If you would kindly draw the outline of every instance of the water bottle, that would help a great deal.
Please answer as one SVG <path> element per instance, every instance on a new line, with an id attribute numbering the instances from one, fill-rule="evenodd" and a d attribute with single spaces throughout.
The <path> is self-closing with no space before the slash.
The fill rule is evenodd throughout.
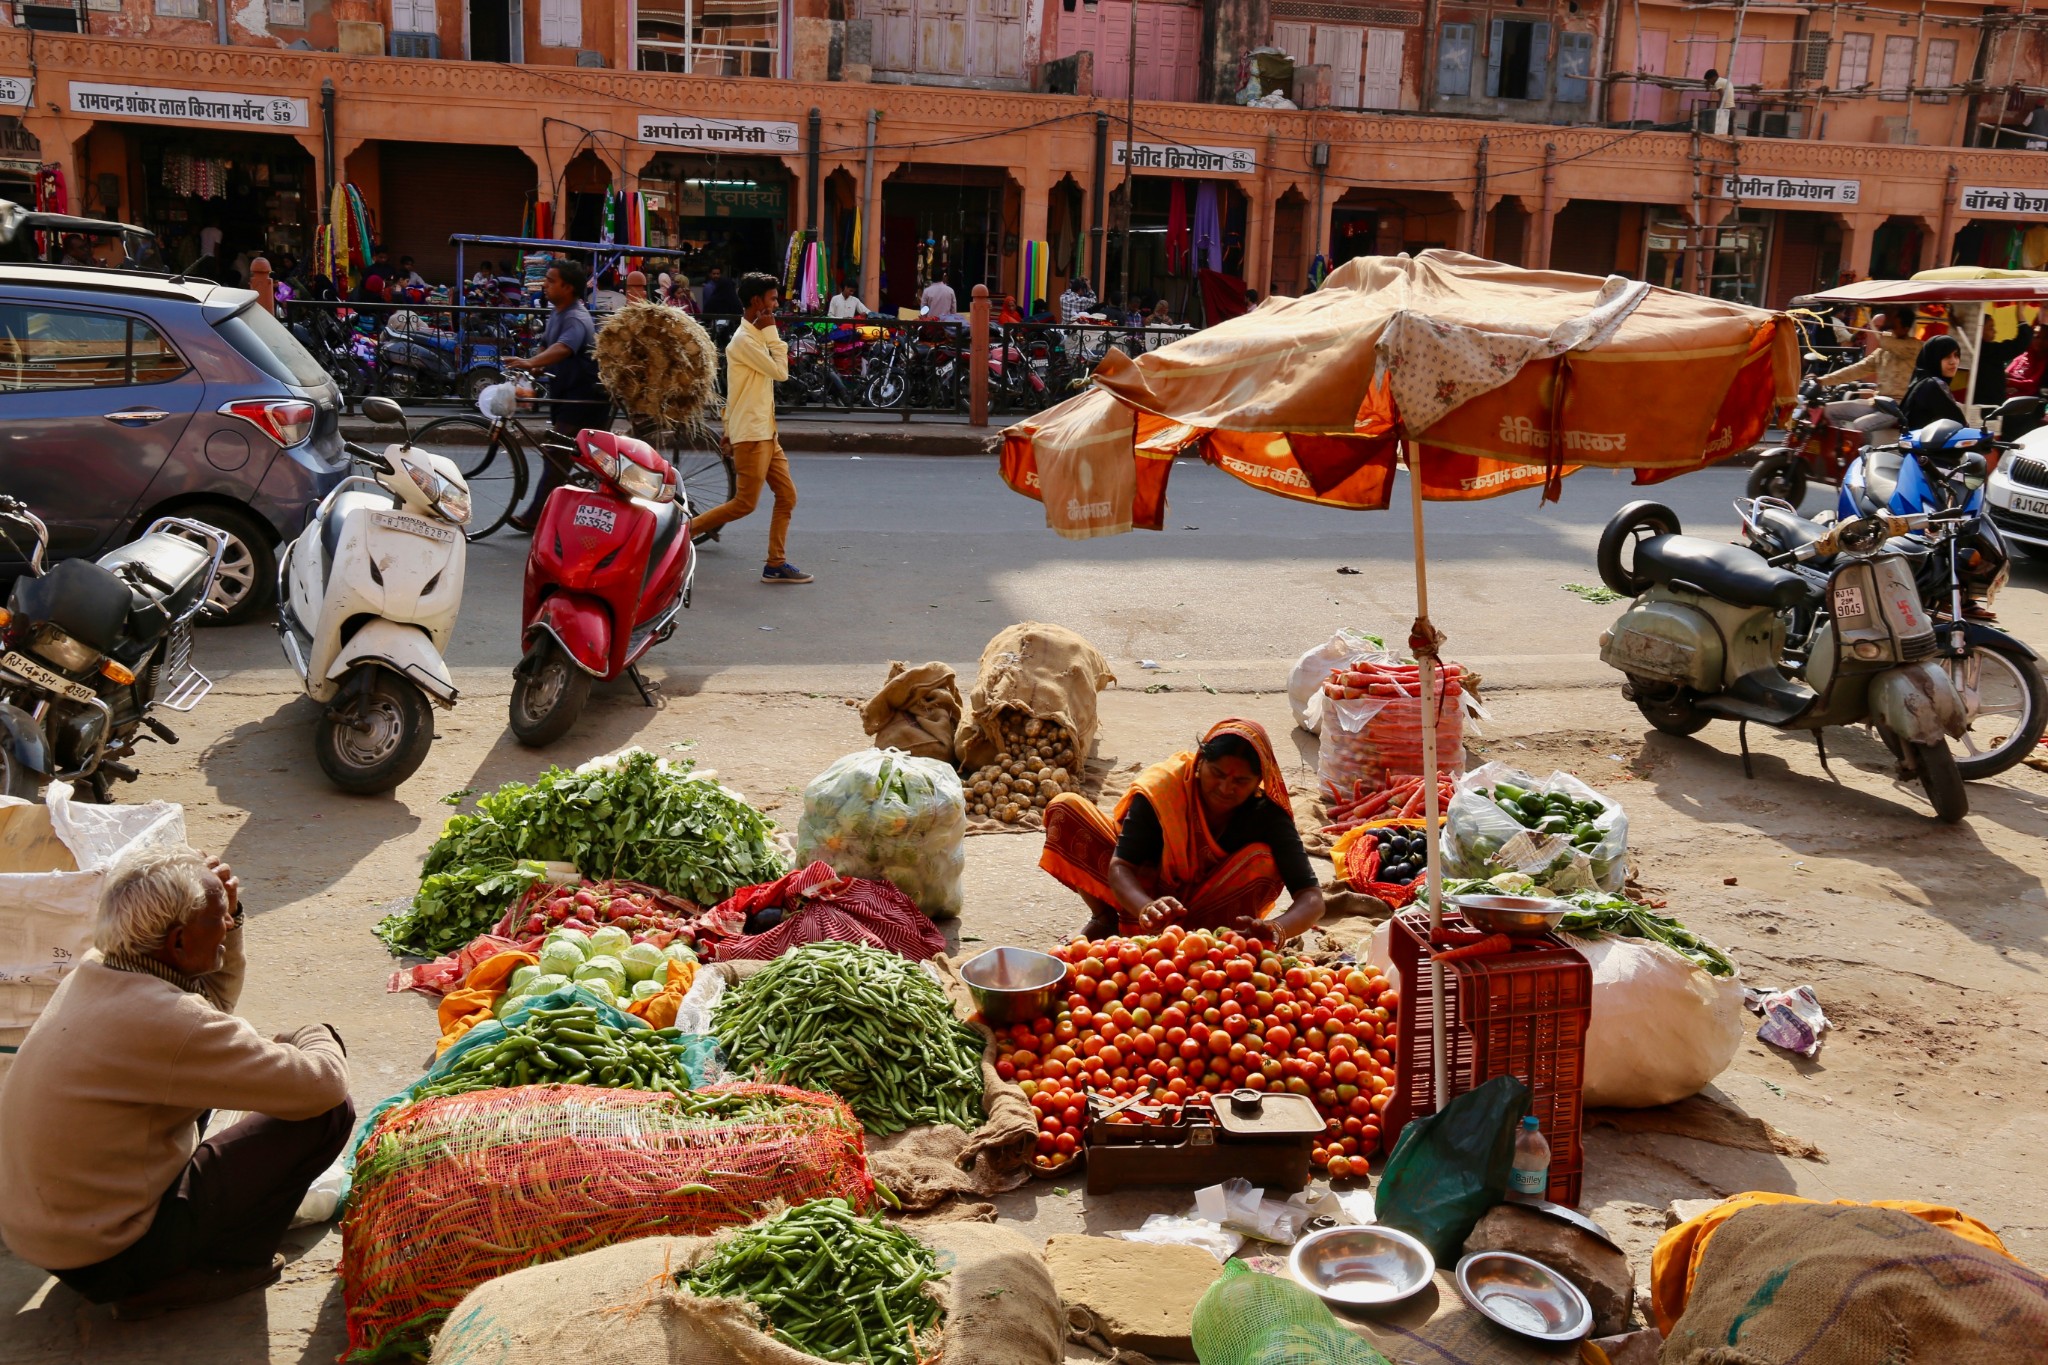
<path id="1" fill-rule="evenodd" d="M 1508 1185 L 1508 1199 L 1522 1201 L 1546 1199 L 1549 1182 L 1550 1146 L 1540 1130 L 1537 1118 L 1531 1115 L 1523 1117 L 1515 1142 Z"/>

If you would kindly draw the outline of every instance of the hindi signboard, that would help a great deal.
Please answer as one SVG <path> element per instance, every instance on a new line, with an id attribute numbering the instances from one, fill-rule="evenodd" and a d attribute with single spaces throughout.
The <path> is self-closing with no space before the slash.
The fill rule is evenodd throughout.
<path id="1" fill-rule="evenodd" d="M 1966 187 L 1961 190 L 1960 204 L 1965 213 L 2006 213 L 2031 216 L 2048 216 L 2048 189 L 2027 189 L 2008 187 Z"/>
<path id="2" fill-rule="evenodd" d="M 796 123 L 745 119 L 724 119 L 688 116 L 640 115 L 638 122 L 638 141 L 650 145 L 732 151 L 757 150 L 781 153 L 796 152 L 799 148 L 799 129 Z"/>
<path id="3" fill-rule="evenodd" d="M 1722 194 L 1727 197 L 1748 201 L 1843 205 L 1857 205 L 1860 201 L 1860 181 L 1755 175 L 1732 175 L 1723 178 Z"/>
<path id="4" fill-rule="evenodd" d="M 196 122 L 224 123 L 245 127 L 302 129 L 310 126 L 307 100 L 262 94 L 100 84 L 74 81 L 70 85 L 70 110 L 75 113 Z"/>
<path id="5" fill-rule="evenodd" d="M 1191 146 L 1179 144 L 1133 143 L 1114 141 L 1111 145 L 1111 166 L 1121 168 L 1127 163 L 1136 171 L 1152 170 L 1237 175 L 1251 175 L 1257 171 L 1256 153 L 1251 148 Z"/>
<path id="6" fill-rule="evenodd" d="M 0 107 L 27 107 L 32 101 L 33 82 L 30 77 L 0 75 Z"/>

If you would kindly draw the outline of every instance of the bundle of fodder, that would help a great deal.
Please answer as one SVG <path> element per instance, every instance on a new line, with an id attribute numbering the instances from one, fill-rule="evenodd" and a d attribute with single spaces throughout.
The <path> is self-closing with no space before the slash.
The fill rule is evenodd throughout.
<path id="1" fill-rule="evenodd" d="M 695 318 L 677 308 L 651 302 L 636 302 L 612 314 L 598 333 L 594 350 L 604 388 L 636 421 L 690 433 L 702 430 L 719 405 L 719 356 L 715 343 Z"/>

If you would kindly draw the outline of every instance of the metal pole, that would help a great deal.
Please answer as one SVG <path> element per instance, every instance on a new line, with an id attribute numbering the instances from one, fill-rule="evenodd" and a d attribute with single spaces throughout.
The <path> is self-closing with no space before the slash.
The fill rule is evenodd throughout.
<path id="1" fill-rule="evenodd" d="M 1440 936 L 1443 918 L 1436 715 L 1437 703 L 1436 646 L 1432 638 L 1426 650 L 1417 650 L 1422 708 L 1422 761 L 1425 799 L 1426 893 L 1432 947 Z M 1435 636 L 1428 609 L 1420 442 L 1412 438 L 1407 443 L 1417 606 L 1417 617 L 1412 637 Z M 1432 950 L 1431 973 L 1432 1100 L 1434 1110 L 1441 1110 L 1448 1101 L 1448 1064 L 1445 1045 L 1443 973 L 1440 962 Z"/>
<path id="2" fill-rule="evenodd" d="M 336 177 L 335 157 L 336 151 L 335 118 L 336 94 L 332 79 L 323 79 L 320 98 L 322 115 L 323 159 L 323 191 L 320 209 L 321 223 L 330 223 L 331 204 Z"/>
<path id="3" fill-rule="evenodd" d="M 821 190 L 820 179 L 822 118 L 820 108 L 812 107 L 808 117 L 808 147 L 806 169 L 806 236 L 809 241 L 817 242 Z"/>
<path id="4" fill-rule="evenodd" d="M 1126 132 L 1124 160 L 1123 197 L 1120 216 L 1122 237 L 1120 268 L 1119 303 L 1127 317 L 1132 311 L 1130 285 L 1132 249 L 1131 233 L 1132 207 L 1131 168 L 1135 143 L 1134 126 L 1135 94 L 1135 61 L 1137 0 L 1129 0 L 1128 5 Z"/>
<path id="5" fill-rule="evenodd" d="M 1104 274 L 1106 244 L 1105 221 L 1107 162 L 1107 140 L 1109 116 L 1099 110 L 1096 115 L 1096 144 L 1090 233 L 1092 238 L 1088 273 L 1099 289 L 1107 284 Z"/>
<path id="6" fill-rule="evenodd" d="M 1475 186 L 1473 217 L 1468 232 L 1468 251 L 1475 256 L 1486 256 L 1485 221 L 1487 213 L 1488 138 L 1482 135 L 1476 151 Z"/>
<path id="7" fill-rule="evenodd" d="M 867 116 L 864 167 L 860 190 L 862 206 L 860 239 L 858 246 L 860 257 L 860 295 L 871 309 L 879 308 L 880 228 L 879 192 L 875 182 L 875 158 L 877 131 L 881 110 L 871 108 Z M 905 404 L 906 421 L 909 407 Z"/>

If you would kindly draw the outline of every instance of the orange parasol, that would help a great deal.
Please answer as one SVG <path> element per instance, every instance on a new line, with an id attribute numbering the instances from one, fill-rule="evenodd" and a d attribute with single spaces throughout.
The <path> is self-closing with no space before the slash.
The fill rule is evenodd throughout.
<path id="1" fill-rule="evenodd" d="M 1361 258 L 1339 267 L 1313 295 L 1278 300 L 1136 359 L 1111 350 L 1087 391 L 1004 431 L 1001 471 L 1010 487 L 1045 504 L 1048 526 L 1068 539 L 1163 528 L 1172 460 L 1193 453 L 1247 483 L 1285 497 L 1337 507 L 1380 510 L 1389 506 L 1397 464 L 1410 470 L 1418 608 L 1409 643 L 1420 664 L 1425 714 L 1434 707 L 1440 635 L 1429 621 L 1422 501 L 1471 500 L 1539 486 L 1553 499 L 1563 477 L 1584 466 L 1634 469 L 1637 483 L 1652 483 L 1711 465 L 1759 440 L 1779 404 L 1792 400 L 1799 376 L 1798 330 L 1780 314 L 1625 280 L 1521 269 L 1445 250 L 1413 256 Z M 1425 783 L 1429 908 L 1434 929 L 1442 916 L 1436 784 Z M 1446 1097 L 1441 969 L 1435 968 L 1432 1026 L 1438 1103 Z M 1424 729 L 1424 767 L 1435 770 L 1435 734 Z"/>

